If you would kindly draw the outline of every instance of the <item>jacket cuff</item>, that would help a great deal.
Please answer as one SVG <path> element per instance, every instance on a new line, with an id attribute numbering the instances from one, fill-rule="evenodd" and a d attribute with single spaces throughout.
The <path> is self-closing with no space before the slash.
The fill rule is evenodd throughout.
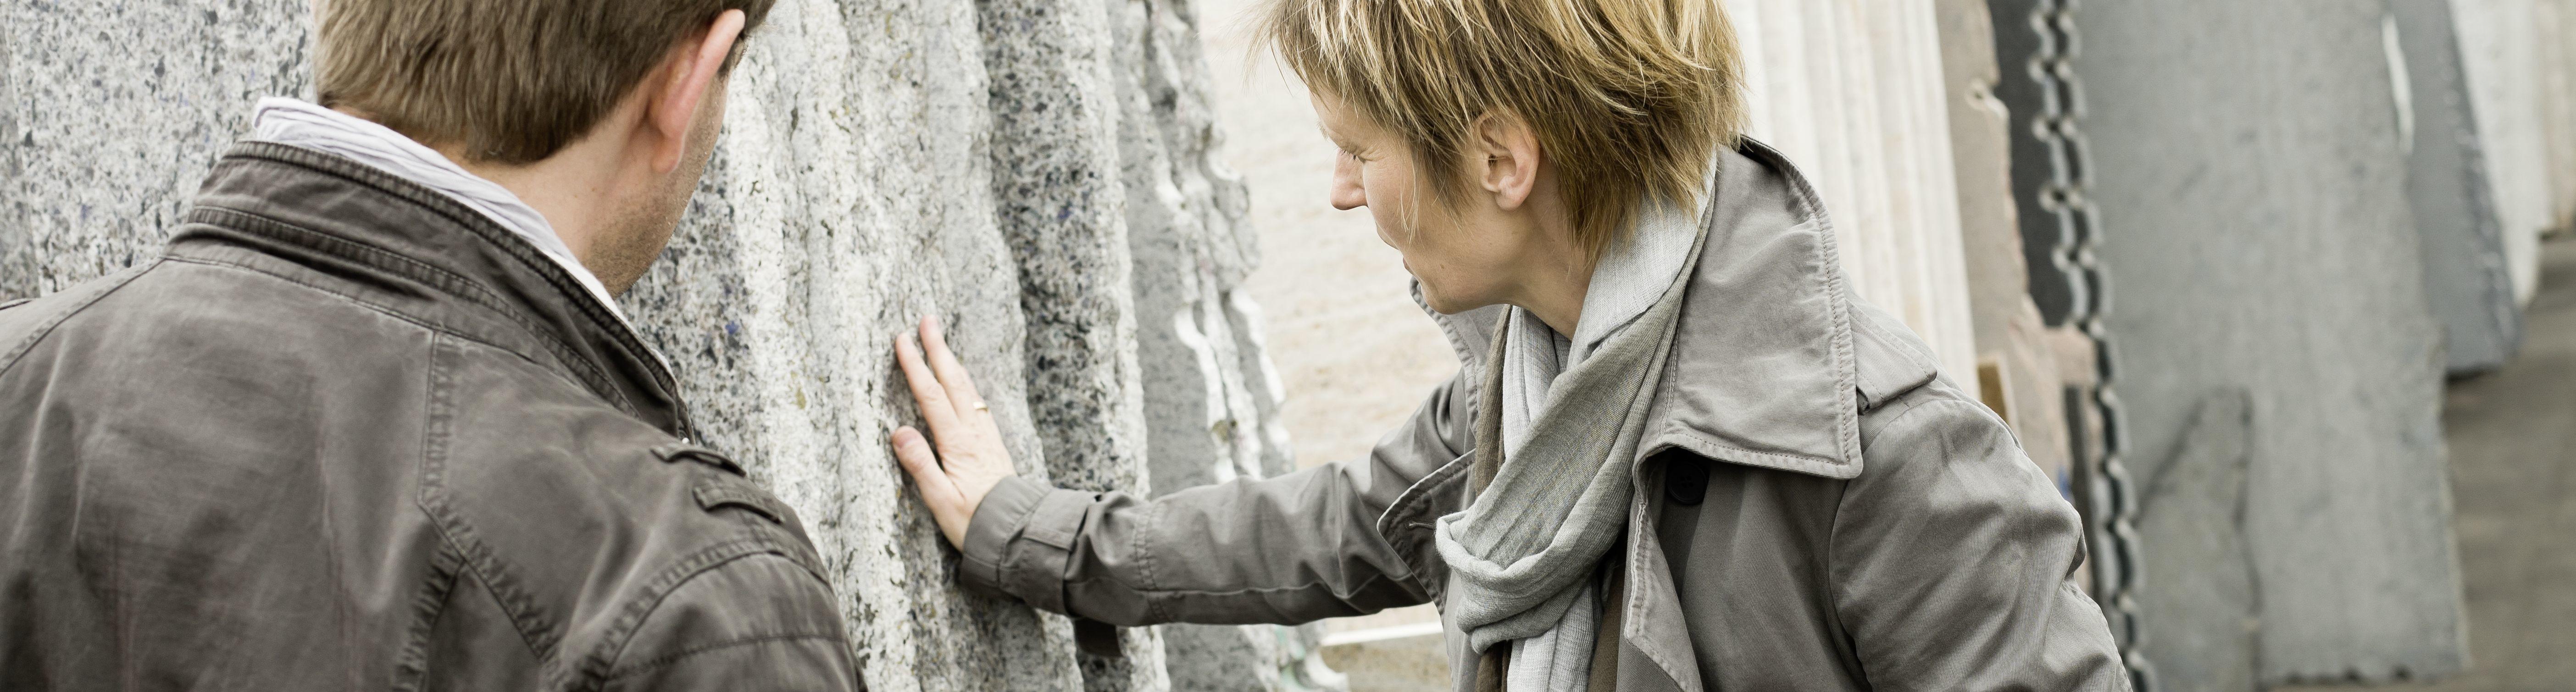
<path id="1" fill-rule="evenodd" d="M 958 578 L 963 587 L 1017 598 L 1038 609 L 1065 613 L 1064 580 L 1072 548 L 1095 494 L 1055 488 L 1019 476 L 1003 478 L 979 504 L 966 533 Z"/>

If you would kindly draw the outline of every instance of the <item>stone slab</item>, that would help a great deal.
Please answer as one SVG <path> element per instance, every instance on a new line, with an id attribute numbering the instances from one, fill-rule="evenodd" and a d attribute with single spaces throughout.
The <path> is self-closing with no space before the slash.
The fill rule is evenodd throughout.
<path id="1" fill-rule="evenodd" d="M 2277 2 L 2104 0 L 2083 3 L 2074 15 L 2083 51 L 2074 66 L 2088 100 L 2082 124 L 2104 236 L 2098 258 L 2109 274 L 2106 350 L 2127 463 L 2134 478 L 2154 479 L 2192 440 L 2186 431 L 2200 401 L 2222 387 L 2244 389 L 2250 413 L 2245 528 L 2259 604 L 2258 683 L 2329 677 L 2373 680 L 2446 675 L 2463 666 L 2460 596 L 2438 412 L 2443 369 L 2439 326 L 2428 310 L 2384 30 L 2385 3 L 2320 0 Z M 2145 533 L 2140 589 L 2153 589 L 2162 560 L 2156 548 L 2176 535 Z M 2145 652 L 2159 669 L 2193 665 L 2145 642 Z M 2140 619 L 2200 616 L 2178 612 L 2143 612 Z"/>
<path id="2" fill-rule="evenodd" d="M 2523 331 L 2505 244 L 2490 186 L 2486 156 L 2475 118 L 2450 5 L 2447 0 L 2389 0 L 2389 29 L 2404 67 L 2406 111 L 2400 135 L 2407 138 L 2408 172 L 2407 193 L 2420 235 L 2427 298 L 2445 333 L 2446 370 L 2457 375 L 2497 369 L 2516 352 Z"/>
<path id="3" fill-rule="evenodd" d="M 2508 263 L 2518 301 L 2526 303 L 2536 294 L 2538 278 L 2538 236 L 2552 225 L 2548 144 L 2549 130 L 2543 110 L 2535 0 L 2451 0 L 2457 36 L 2488 173 L 2489 188 L 2506 244 Z"/>

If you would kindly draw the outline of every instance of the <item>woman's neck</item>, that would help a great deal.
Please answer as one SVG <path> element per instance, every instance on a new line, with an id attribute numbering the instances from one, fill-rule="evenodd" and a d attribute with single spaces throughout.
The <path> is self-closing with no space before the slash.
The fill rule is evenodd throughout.
<path id="1" fill-rule="evenodd" d="M 1577 332 L 1595 263 L 1584 260 L 1584 254 L 1579 248 L 1567 247 L 1540 254 L 1545 258 L 1524 264 L 1529 269 L 1520 282 L 1521 294 L 1511 303 L 1529 312 L 1560 334 L 1570 337 Z"/>

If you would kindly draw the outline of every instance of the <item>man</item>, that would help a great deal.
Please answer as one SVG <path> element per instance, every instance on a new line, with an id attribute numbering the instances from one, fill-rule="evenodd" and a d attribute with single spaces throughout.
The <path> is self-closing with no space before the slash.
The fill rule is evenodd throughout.
<path id="1" fill-rule="evenodd" d="M 219 162 L 162 258 L 0 313 L 0 689 L 693 689 L 844 690 L 859 687 L 836 603 L 797 517 L 718 454 L 689 444 L 696 431 L 666 369 L 610 301 L 642 275 L 670 236 L 718 135 L 737 42 L 775 0 L 330 0 L 318 4 L 319 105 L 273 99 L 260 104 L 255 133 Z"/>

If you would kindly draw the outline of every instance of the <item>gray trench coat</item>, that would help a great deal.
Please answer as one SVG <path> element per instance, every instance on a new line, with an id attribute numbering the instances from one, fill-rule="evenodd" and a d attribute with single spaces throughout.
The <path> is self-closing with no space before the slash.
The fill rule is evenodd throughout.
<path id="1" fill-rule="evenodd" d="M 1894 318 L 1851 297 L 1841 272 L 1833 231 L 1813 190 L 1779 154 L 1752 142 L 1722 160 L 1708 242 L 1689 285 L 1677 339 L 1634 469 L 1638 489 L 1620 559 L 1627 576 L 1616 651 L 1617 690 L 2127 690 L 2114 644 L 2097 605 L 2069 579 L 2084 553 L 2077 515 L 1992 412 L 1937 375 L 1929 349 Z M 1496 308 L 1437 318 L 1456 346 L 1464 367 L 1366 458 L 1280 476 L 1192 488 L 1154 499 L 1056 489 L 1022 478 L 1007 479 L 983 501 L 970 525 L 959 579 L 1048 609 L 1115 625 L 1166 623 L 1297 623 L 1442 600 L 1450 576 L 1432 546 L 1433 520 L 1466 507 L 1469 463 Z M 1452 623 L 1449 640 L 1459 690 L 1470 689 L 1476 661 Z"/>

